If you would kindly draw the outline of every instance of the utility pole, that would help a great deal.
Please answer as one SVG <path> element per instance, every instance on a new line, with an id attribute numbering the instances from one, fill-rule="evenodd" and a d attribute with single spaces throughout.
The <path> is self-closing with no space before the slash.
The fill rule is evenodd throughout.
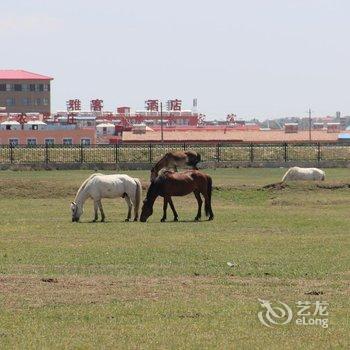
<path id="1" fill-rule="evenodd" d="M 311 133 L 312 125 L 311 113 L 311 109 L 309 108 L 308 112 L 309 118 L 309 141 L 313 140 L 312 139 Z"/>
<path id="2" fill-rule="evenodd" d="M 160 104 L 160 109 L 161 125 L 161 141 L 162 145 L 164 143 L 163 132 L 163 105 L 161 101 Z"/>

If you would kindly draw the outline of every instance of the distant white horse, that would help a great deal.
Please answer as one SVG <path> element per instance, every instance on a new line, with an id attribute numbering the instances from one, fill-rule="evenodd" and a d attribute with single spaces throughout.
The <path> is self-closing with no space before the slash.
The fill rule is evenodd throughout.
<path id="1" fill-rule="evenodd" d="M 101 215 L 101 222 L 105 221 L 105 216 L 101 201 L 102 198 L 112 198 L 121 197 L 125 199 L 128 206 L 128 213 L 125 221 L 130 221 L 132 207 L 134 204 L 134 221 L 137 221 L 139 216 L 139 209 L 142 196 L 142 188 L 140 180 L 123 174 L 107 175 L 97 173 L 92 175 L 83 182 L 76 195 L 75 200 L 71 203 L 72 219 L 73 222 L 78 222 L 83 212 L 84 203 L 88 198 L 92 198 L 94 202 L 94 210 L 95 214 L 93 222 L 98 221 L 98 208 L 100 209 Z"/>
<path id="2" fill-rule="evenodd" d="M 310 180 L 321 181 L 325 180 L 325 172 L 317 168 L 309 168 L 291 167 L 285 174 L 282 179 L 282 182 L 288 181 L 296 181 L 300 180 L 305 181 Z"/>

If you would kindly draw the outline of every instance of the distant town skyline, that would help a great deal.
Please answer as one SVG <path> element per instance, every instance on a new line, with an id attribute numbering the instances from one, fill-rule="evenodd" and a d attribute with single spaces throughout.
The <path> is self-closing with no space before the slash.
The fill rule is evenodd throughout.
<path id="1" fill-rule="evenodd" d="M 1 69 L 22 69 L 54 77 L 52 84 L 52 111 L 65 109 L 65 101 L 74 98 L 79 98 L 87 110 L 90 99 L 101 98 L 105 103 L 105 109 L 114 111 L 118 105 L 126 105 L 136 109 L 143 109 L 145 99 L 153 98 L 165 101 L 170 98 L 183 99 L 183 107 L 190 110 L 193 98 L 198 98 L 198 109 L 212 119 L 225 118 L 227 114 L 234 113 L 240 117 L 264 119 L 307 115 L 307 109 L 311 108 L 315 116 L 335 115 L 335 111 L 341 111 L 343 116 L 350 114 L 348 91 L 350 76 L 348 66 L 350 51 L 347 41 L 350 25 L 347 17 L 350 10 L 350 3 L 345 0 L 316 0 L 302 1 L 252 0 L 248 1 L 220 0 L 216 1 L 180 0 L 172 4 L 159 0 L 125 2 L 108 0 L 93 1 L 83 0 L 51 2 L 41 0 L 15 1 L 4 0 L 1 4 L 0 35 L 2 46 Z"/>

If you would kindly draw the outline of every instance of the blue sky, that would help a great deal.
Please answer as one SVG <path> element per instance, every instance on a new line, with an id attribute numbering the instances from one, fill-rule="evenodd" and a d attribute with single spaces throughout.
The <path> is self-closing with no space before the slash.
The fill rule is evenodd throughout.
<path id="1" fill-rule="evenodd" d="M 215 1 L 183 0 L 172 1 L 160 0 L 99 1 L 79 0 L 42 1 L 36 0 L 2 0 L 0 4 L 0 15 L 1 69 L 23 69 L 53 76 L 52 95 L 52 110 L 64 109 L 66 99 L 80 98 L 87 110 L 90 98 L 103 98 L 107 110 L 113 110 L 120 105 L 129 105 L 137 109 L 143 108 L 145 98 L 158 98 L 165 101 L 169 98 L 180 98 L 188 109 L 194 97 L 198 98 L 199 109 L 210 117 L 224 117 L 229 113 L 235 113 L 242 117 L 261 117 L 302 116 L 310 106 L 316 115 L 333 115 L 338 109 L 344 114 L 350 114 L 349 94 L 350 78 L 350 46 L 348 42 L 350 2 L 345 0 L 219 0 Z"/>

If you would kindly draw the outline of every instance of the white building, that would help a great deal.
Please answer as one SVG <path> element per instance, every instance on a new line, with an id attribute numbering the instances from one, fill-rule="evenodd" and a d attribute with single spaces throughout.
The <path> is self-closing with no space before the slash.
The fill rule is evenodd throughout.
<path id="1" fill-rule="evenodd" d="M 29 121 L 26 123 L 24 125 L 23 129 L 26 130 L 46 130 L 47 128 L 47 124 L 41 121 L 37 120 L 33 121 Z"/>
<path id="2" fill-rule="evenodd" d="M 19 122 L 15 121 L 5 121 L 0 124 L 1 131 L 2 130 L 21 130 L 21 124 Z"/>
<path id="3" fill-rule="evenodd" d="M 102 123 L 96 125 L 96 134 L 97 136 L 114 135 L 115 133 L 115 125 L 111 123 Z"/>

